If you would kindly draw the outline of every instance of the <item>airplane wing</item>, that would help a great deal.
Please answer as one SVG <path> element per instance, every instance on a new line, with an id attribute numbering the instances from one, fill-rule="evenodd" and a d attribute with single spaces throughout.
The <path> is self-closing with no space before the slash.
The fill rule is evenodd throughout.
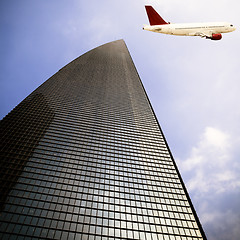
<path id="1" fill-rule="evenodd" d="M 202 38 L 211 37 L 211 34 L 201 33 L 203 32 L 198 32 L 193 35 L 195 36 L 200 36 Z"/>
<path id="2" fill-rule="evenodd" d="M 206 37 L 206 34 L 199 32 L 200 33 L 195 33 L 194 36 L 198 36 L 202 38 Z"/>
<path id="3" fill-rule="evenodd" d="M 221 33 L 216 32 L 212 31 L 208 32 L 198 32 L 193 35 L 196 36 L 200 36 L 202 38 L 210 39 L 214 40 L 218 40 L 222 39 L 222 37 Z"/>

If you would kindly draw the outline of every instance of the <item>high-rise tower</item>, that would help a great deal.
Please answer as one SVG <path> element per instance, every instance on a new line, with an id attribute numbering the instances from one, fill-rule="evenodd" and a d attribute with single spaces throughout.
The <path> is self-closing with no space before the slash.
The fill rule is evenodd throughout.
<path id="1" fill-rule="evenodd" d="M 83 55 L 67 65 L 45 82 L 24 100 L 1 121 L 1 193 L 0 238 L 5 239 L 47 239 L 86 239 L 91 240 L 120 239 L 163 240 L 190 240 L 205 239 L 204 234 L 166 142 L 123 39 L 99 47 Z"/>

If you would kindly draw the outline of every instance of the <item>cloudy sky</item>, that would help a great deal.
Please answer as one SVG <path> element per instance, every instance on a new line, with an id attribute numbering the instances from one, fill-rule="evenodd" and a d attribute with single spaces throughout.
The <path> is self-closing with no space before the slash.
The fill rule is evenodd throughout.
<path id="1" fill-rule="evenodd" d="M 2 118 L 13 108 L 37 87 L 65 65 L 77 57 L 97 46 L 118 39 L 124 39 L 130 52 L 179 168 L 207 236 L 209 240 L 237 240 L 240 235 L 240 96 L 240 62 L 239 58 L 240 48 L 240 4 L 239 0 L 96 0 L 44 0 L 1 0 L 0 7 L 0 111 Z M 224 34 L 222 41 L 214 41 L 202 39 L 198 37 L 181 37 L 164 35 L 141 30 L 143 25 L 149 23 L 144 8 L 145 3 L 153 5 L 166 21 L 181 23 L 186 22 L 227 21 L 232 23 L 238 28 L 236 32 Z"/>

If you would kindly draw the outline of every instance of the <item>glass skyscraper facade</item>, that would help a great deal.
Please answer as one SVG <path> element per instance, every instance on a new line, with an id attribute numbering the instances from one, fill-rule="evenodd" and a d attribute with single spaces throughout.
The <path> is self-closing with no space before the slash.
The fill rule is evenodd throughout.
<path id="1" fill-rule="evenodd" d="M 166 142 L 128 50 L 123 40 L 119 40 L 101 46 L 86 53 L 65 66 L 33 92 L 6 116 L 1 122 L 1 143 L 0 182 L 1 196 L 0 239 L 75 239 L 98 240 L 129 239 L 152 240 L 198 240 L 206 238 Z"/>

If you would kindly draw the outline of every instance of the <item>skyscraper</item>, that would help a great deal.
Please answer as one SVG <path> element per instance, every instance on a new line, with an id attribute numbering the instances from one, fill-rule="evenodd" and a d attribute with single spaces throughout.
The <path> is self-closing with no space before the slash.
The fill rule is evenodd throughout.
<path id="1" fill-rule="evenodd" d="M 167 144 L 127 48 L 123 40 L 118 40 L 91 50 L 67 65 L 45 82 L 24 100 L 1 121 L 1 192 L 0 239 L 74 239 L 103 240 L 107 239 L 186 240 L 206 239 Z"/>

